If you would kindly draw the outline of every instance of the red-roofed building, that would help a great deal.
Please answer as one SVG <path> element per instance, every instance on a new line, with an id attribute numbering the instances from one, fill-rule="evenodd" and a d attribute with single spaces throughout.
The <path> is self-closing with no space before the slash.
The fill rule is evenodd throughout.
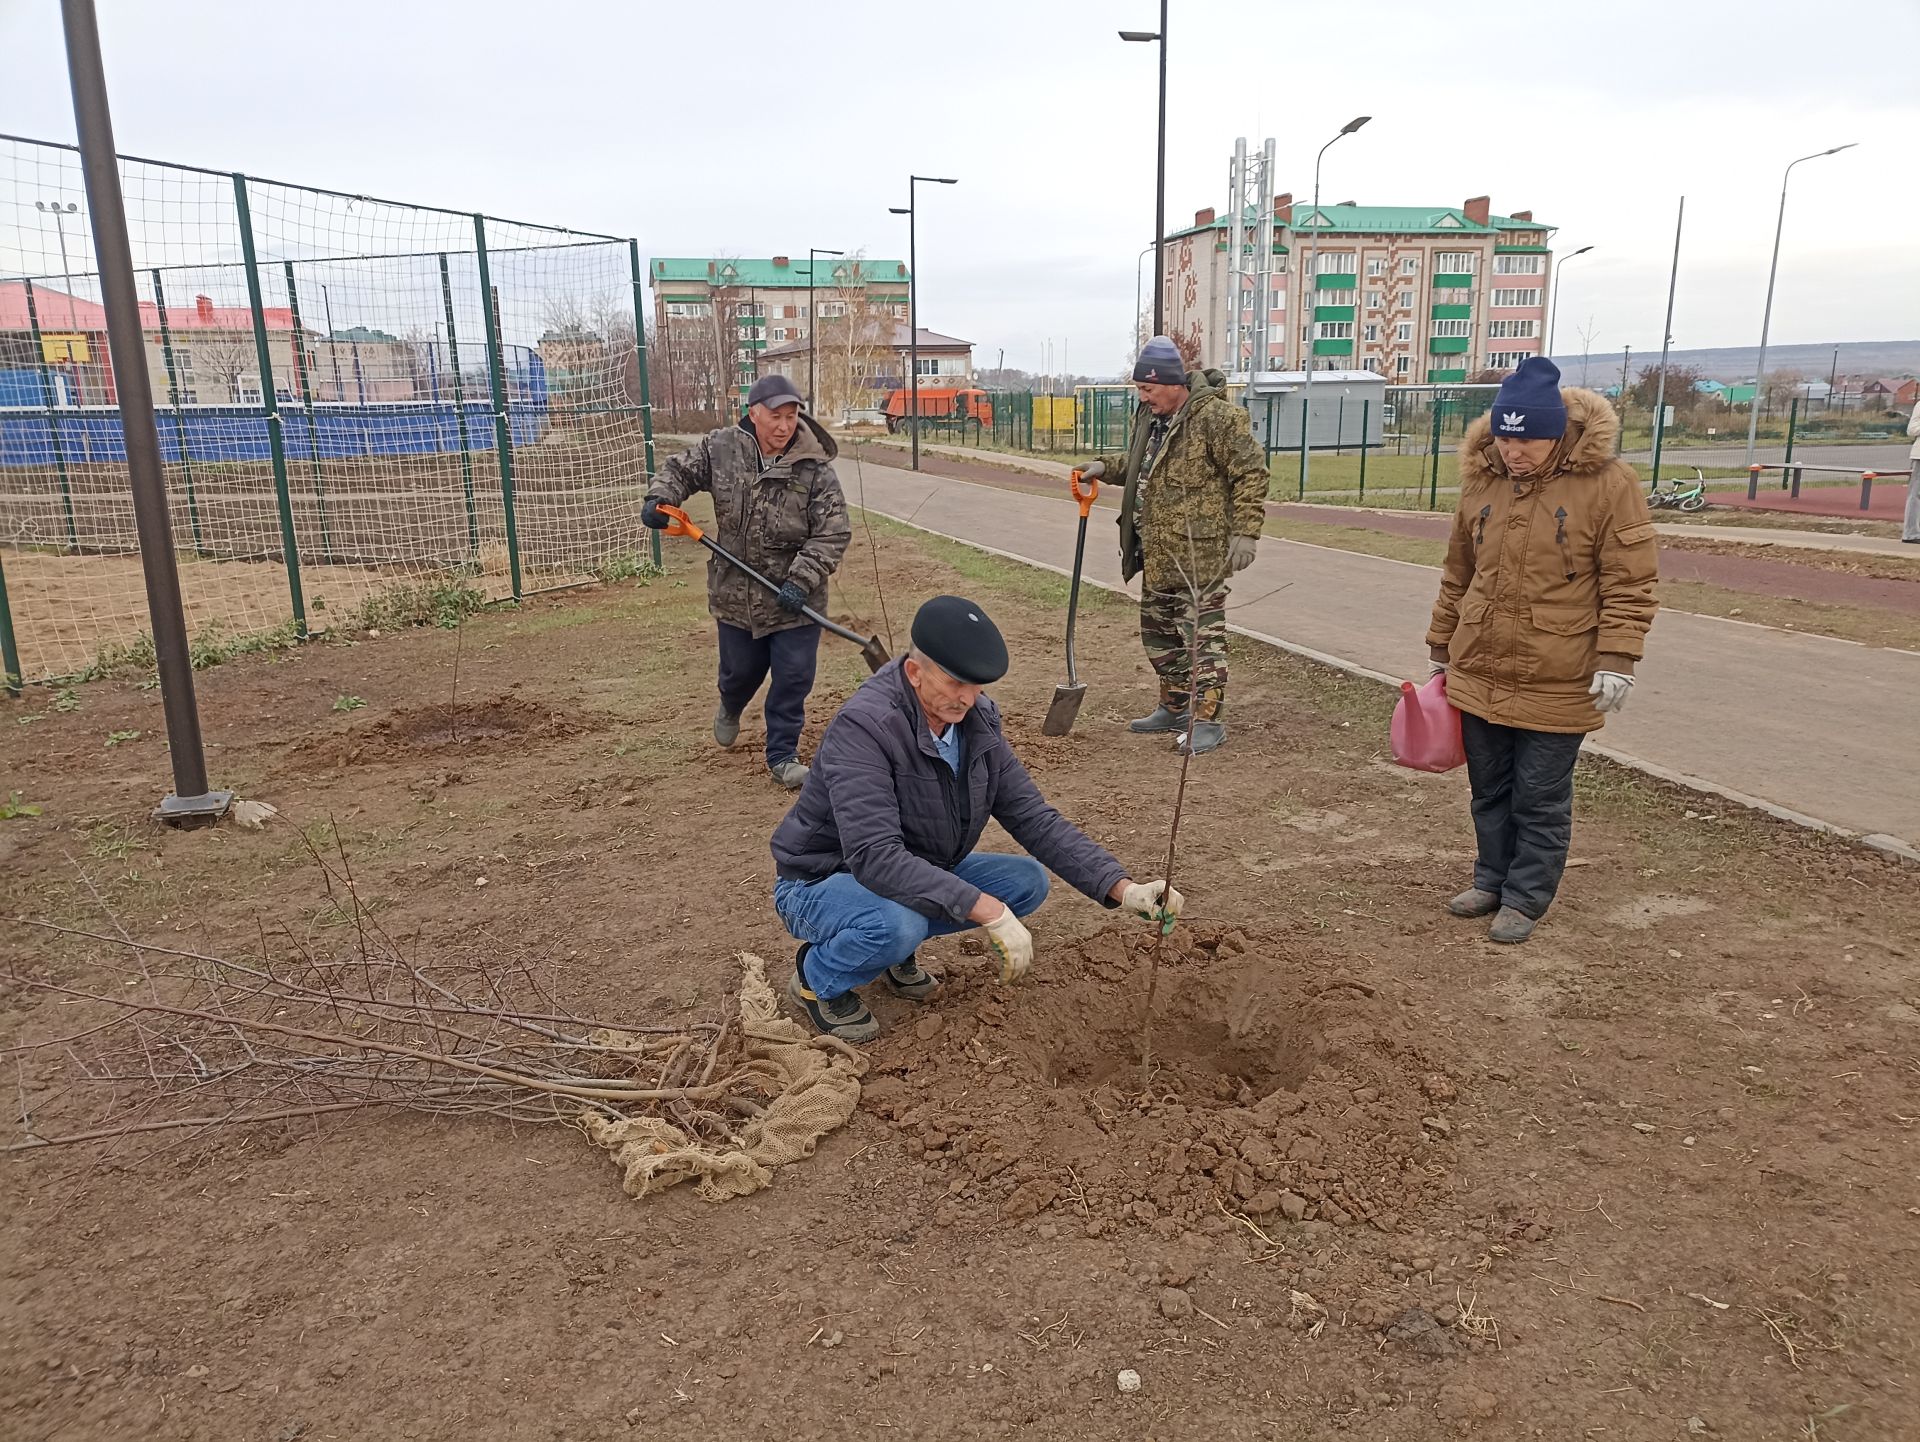
<path id="1" fill-rule="evenodd" d="M 105 310 L 99 303 L 44 284 L 32 285 L 30 307 L 27 281 L 0 281 L 0 373 L 10 381 L 0 391 L 10 401 L 39 391 L 38 372 L 43 363 L 54 384 L 57 405 L 110 405 L 118 402 L 109 357 Z M 256 403 L 262 398 L 251 308 L 219 305 L 199 294 L 188 304 L 167 305 L 164 336 L 172 342 L 173 373 L 169 376 L 160 309 L 155 302 L 139 303 L 151 383 L 157 405 L 171 403 L 175 383 L 182 404 Z M 284 307 L 267 307 L 263 312 L 277 391 L 286 396 L 299 393 L 298 364 L 311 363 L 312 341 L 296 349 L 292 311 Z M 41 336 L 37 351 L 32 340 L 35 319 Z"/>

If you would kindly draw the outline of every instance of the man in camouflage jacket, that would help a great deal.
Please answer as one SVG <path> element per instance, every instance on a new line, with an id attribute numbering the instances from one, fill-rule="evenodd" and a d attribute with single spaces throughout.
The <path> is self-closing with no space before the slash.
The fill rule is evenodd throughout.
<path id="1" fill-rule="evenodd" d="M 666 461 L 648 492 L 642 518 L 649 527 L 666 527 L 659 504 L 680 506 L 697 490 L 713 494 L 717 544 L 776 584 L 777 592 L 762 586 L 717 556 L 708 557 L 708 601 L 719 635 L 719 705 L 713 728 L 717 743 L 730 747 L 738 737 L 741 713 L 771 673 L 766 704 L 766 755 L 770 773 L 784 788 L 798 789 L 809 772 L 797 755 L 806 702 L 815 678 L 820 628 L 802 613 L 804 607 L 823 613 L 828 603 L 827 584 L 852 539 L 850 521 L 833 462 L 838 447 L 825 428 L 801 410 L 801 397 L 788 378 L 776 375 L 756 381 L 739 424 L 712 432 L 695 447 Z"/>
<path id="2" fill-rule="evenodd" d="M 1251 563 L 1262 527 L 1269 472 L 1245 411 L 1227 399 L 1224 376 L 1216 370 L 1187 372 L 1171 339 L 1155 336 L 1143 350 L 1133 374 L 1141 398 L 1128 455 L 1100 458 L 1109 476 L 1125 476 L 1119 523 L 1123 577 L 1142 575 L 1141 637 L 1159 681 L 1159 703 L 1152 713 L 1130 722 L 1130 730 L 1145 733 L 1176 732 L 1178 746 L 1200 754 L 1224 742 L 1227 578 Z M 1189 645 L 1197 630 L 1197 668 L 1190 667 Z"/>

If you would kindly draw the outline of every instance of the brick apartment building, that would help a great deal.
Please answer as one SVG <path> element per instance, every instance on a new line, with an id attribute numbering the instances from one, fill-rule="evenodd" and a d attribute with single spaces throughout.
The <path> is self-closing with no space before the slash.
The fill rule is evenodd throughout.
<path id="1" fill-rule="evenodd" d="M 1553 229 L 1526 211 L 1496 217 L 1484 195 L 1455 208 L 1323 204 L 1317 214 L 1285 193 L 1275 199 L 1274 292 L 1268 320 L 1266 370 L 1330 369 L 1368 369 L 1400 384 L 1459 382 L 1484 369 L 1506 370 L 1543 351 L 1552 256 L 1549 240 Z M 1229 335 L 1227 294 L 1231 224 L 1208 209 L 1197 212 L 1193 226 L 1167 237 L 1165 309 L 1170 332 L 1197 349 L 1205 364 L 1246 371 L 1245 320 Z M 1316 229 L 1318 234 L 1317 274 L 1303 287 L 1301 276 Z M 1253 296 L 1246 292 L 1239 314 L 1245 317 Z"/>

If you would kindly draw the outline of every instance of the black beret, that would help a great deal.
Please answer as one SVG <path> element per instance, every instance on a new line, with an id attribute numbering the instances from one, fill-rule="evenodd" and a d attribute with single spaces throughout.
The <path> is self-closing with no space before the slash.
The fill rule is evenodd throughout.
<path id="1" fill-rule="evenodd" d="M 912 623 L 911 636 L 913 646 L 942 669 L 962 682 L 984 685 L 1000 680 L 1009 668 L 1009 653 L 1001 632 L 977 603 L 960 597 L 943 595 L 931 598 L 920 607 Z"/>

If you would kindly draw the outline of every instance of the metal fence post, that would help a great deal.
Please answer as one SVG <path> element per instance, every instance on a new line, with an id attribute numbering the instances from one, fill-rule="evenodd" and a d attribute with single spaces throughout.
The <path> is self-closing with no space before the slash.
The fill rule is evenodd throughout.
<path id="1" fill-rule="evenodd" d="M 293 330 L 292 343 L 293 362 L 308 430 L 312 476 L 319 522 L 323 562 L 333 559 L 331 544 L 309 365 L 304 350 L 304 337 L 293 262 L 288 261 L 283 264 Z"/>
<path id="2" fill-rule="evenodd" d="M 654 477 L 656 457 L 652 418 L 645 323 L 644 280 L 636 239 L 629 239 L 629 245 L 635 316 L 639 398 L 642 426 L 645 471 L 649 486 Z M 650 529 L 651 561 L 656 568 L 663 564 L 661 532 Z M 813 329 L 813 317 L 809 315 L 809 331 Z"/>
<path id="3" fill-rule="evenodd" d="M 55 395 L 38 317 L 34 288 L 31 280 L 24 280 L 22 284 L 27 308 L 32 342 L 40 377 L 52 449 L 59 481 L 71 551 L 78 552 L 77 525 L 70 481 L 55 403 Z M 68 342 L 70 359 L 72 342 Z"/>
<path id="4" fill-rule="evenodd" d="M 1337 399 L 1336 424 L 1336 455 L 1344 455 L 1344 391 Z"/>
<path id="5" fill-rule="evenodd" d="M 184 424 L 176 358 L 172 342 L 168 310 L 165 298 L 161 270 L 156 267 L 151 272 L 154 287 L 163 358 L 168 380 L 169 400 L 173 414 L 176 443 L 184 473 L 190 520 L 196 556 L 204 559 L 207 554 L 204 544 L 192 467 L 188 434 Z"/>
<path id="6" fill-rule="evenodd" d="M 483 216 L 477 213 L 473 216 L 478 267 L 495 423 L 496 441 L 513 598 L 517 601 L 522 598 L 522 576 L 514 492 L 512 443 L 503 357 L 503 340 L 495 293 L 492 287 Z"/>
<path id="7" fill-rule="evenodd" d="M 308 634 L 297 541 L 288 483 L 282 421 L 279 414 L 246 181 L 243 174 L 235 172 L 233 178 L 237 218 L 252 316 L 264 420 L 267 430 L 295 631 L 303 640 Z"/>
<path id="8" fill-rule="evenodd" d="M 4 560 L 0 557 L 0 665 L 5 673 L 0 676 L 0 682 L 11 696 L 18 697 L 22 694 L 23 676 L 19 659 L 9 598 L 5 579 Z"/>
<path id="9" fill-rule="evenodd" d="M 1297 478 L 1297 498 L 1304 502 L 1304 489 L 1308 466 L 1307 454 L 1308 444 L 1308 430 L 1310 418 L 1308 410 L 1310 399 L 1303 398 L 1302 403 L 1300 441 L 1300 465 Z"/>
<path id="10" fill-rule="evenodd" d="M 1792 399 L 1787 430 L 1784 462 L 1791 462 L 1795 443 L 1800 400 L 1796 397 Z"/>
<path id="11" fill-rule="evenodd" d="M 465 407 L 464 386 L 459 356 L 456 322 L 450 284 L 448 257 L 443 251 L 438 257 L 445 323 L 447 329 L 462 474 L 465 511 L 469 545 L 468 549 L 469 561 L 478 561 L 479 543 L 470 438 Z"/>
<path id="12" fill-rule="evenodd" d="M 1437 509 L 1437 489 L 1442 423 L 1442 405 L 1436 396 L 1434 403 L 1430 456 L 1431 475 L 1430 480 L 1429 510 Z"/>
<path id="13" fill-rule="evenodd" d="M 1364 504 L 1367 456 L 1368 451 L 1370 398 L 1363 398 L 1362 404 L 1358 493 L 1359 501 Z"/>

